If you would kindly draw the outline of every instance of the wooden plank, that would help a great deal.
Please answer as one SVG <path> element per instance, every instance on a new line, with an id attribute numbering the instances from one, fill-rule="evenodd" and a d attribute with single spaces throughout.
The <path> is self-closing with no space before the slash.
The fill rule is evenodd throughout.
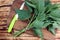
<path id="1" fill-rule="evenodd" d="M 0 26 L 6 25 L 7 23 L 8 22 L 0 21 Z"/>
<path id="2" fill-rule="evenodd" d="M 14 0 L 0 0 L 0 6 L 7 5 L 12 5 L 12 4 Z"/>
<path id="3" fill-rule="evenodd" d="M 11 7 L 0 7 L 0 29 L 7 28 L 7 19 L 9 15 Z"/>
<path id="4" fill-rule="evenodd" d="M 55 40 L 55 36 L 48 31 L 47 29 L 43 29 L 42 31 L 45 39 L 50 40 Z"/>
<path id="5" fill-rule="evenodd" d="M 60 1 L 60 0 L 51 0 L 52 5 L 53 4 L 58 3 L 59 5 Z"/>
<path id="6" fill-rule="evenodd" d="M 12 38 L 12 35 L 8 33 L 0 33 L 0 37 L 7 37 L 11 36 Z"/>
<path id="7" fill-rule="evenodd" d="M 0 18 L 0 21 L 7 21 L 7 18 Z"/>
<path id="8" fill-rule="evenodd" d="M 5 18 L 7 18 L 9 15 L 10 11 L 8 12 L 3 12 L 5 11 L 1 12 L 0 13 L 0 19 Z"/>
<path id="9" fill-rule="evenodd" d="M 29 30 L 29 31 L 27 31 L 26 32 L 20 35 L 21 37 L 16 37 L 16 38 L 12 37 L 12 35 L 10 33 L 7 33 L 7 30 L 4 30 L 4 31 L 1 30 L 0 33 L 1 33 L 0 35 L 3 37 L 0 37 L 0 39 L 4 39 L 4 40 L 6 39 L 6 40 L 40 40 L 41 39 L 35 36 L 33 33 L 33 31 L 32 32 Z M 17 22 L 15 23 L 15 25 L 14 25 L 14 30 L 17 30 L 17 29 L 19 30 L 23 28 L 27 25 L 27 22 L 23 22 L 21 20 L 19 21 L 18 19 Z M 54 36 L 48 31 L 46 29 L 42 30 L 44 35 L 44 39 L 46 39 L 46 40 L 55 40 Z M 21 0 L 16 0 L 15 3 L 13 4 L 13 7 L 12 7 L 13 10 L 14 8 L 19 8 L 22 2 Z M 10 22 L 15 14 L 15 12 L 12 10 L 12 12 L 10 14 L 8 19 L 8 22 L 7 22 L 9 26 Z M 6 8 L 4 10 L 1 10 L 1 11 L 4 11 Z M 18 24 L 20 24 L 18 25 Z M 2 33 L 2 32 L 4 32 Z M 3 34 L 5 34 L 3 35 Z M 8 11 L 8 10 L 7 10 Z M 24 25 L 23 25 L 24 24 Z M 2 35 L 1 34 L 2 34 Z M 7 35 L 8 34 L 8 35 Z M 5 37 L 4 37 L 5 36 Z"/>
<path id="10" fill-rule="evenodd" d="M 7 30 L 4 29 L 0 29 L 0 33 L 7 33 Z"/>
<path id="11" fill-rule="evenodd" d="M 0 12 L 10 12 L 11 7 L 0 7 Z"/>
<path id="12" fill-rule="evenodd" d="M 7 29 L 7 25 L 3 25 L 5 26 L 0 26 L 0 30 L 1 29 Z M 1 31 L 2 31 L 3 30 L 1 30 Z M 5 31 L 6 30 L 4 30 L 4 31 Z"/>
<path id="13" fill-rule="evenodd" d="M 60 30 L 57 30 L 55 38 L 60 39 Z"/>
<path id="14" fill-rule="evenodd" d="M 20 30 L 26 27 L 27 25 L 27 23 L 19 20 L 17 20 L 14 26 L 15 31 L 16 30 Z"/>
<path id="15" fill-rule="evenodd" d="M 42 40 L 40 38 L 34 37 L 0 37 L 0 39 L 4 39 L 15 40 Z"/>

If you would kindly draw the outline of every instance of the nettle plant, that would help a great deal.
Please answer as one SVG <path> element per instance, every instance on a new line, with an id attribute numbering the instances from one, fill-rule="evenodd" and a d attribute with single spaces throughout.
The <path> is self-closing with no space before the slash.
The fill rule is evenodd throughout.
<path id="1" fill-rule="evenodd" d="M 17 36 L 26 31 L 32 28 L 34 32 L 34 34 L 35 34 L 41 38 L 43 39 L 43 36 L 42 29 L 46 28 L 49 32 L 50 31 L 54 36 L 56 32 L 55 33 L 55 29 L 60 29 L 60 11 L 59 6 L 60 4 L 51 4 L 50 0 L 25 0 L 25 5 L 29 8 L 27 10 L 23 10 L 15 9 L 15 11 L 18 15 L 20 20 L 29 20 L 29 23 L 26 28 L 23 29 L 19 31 L 14 33 L 14 36 Z"/>

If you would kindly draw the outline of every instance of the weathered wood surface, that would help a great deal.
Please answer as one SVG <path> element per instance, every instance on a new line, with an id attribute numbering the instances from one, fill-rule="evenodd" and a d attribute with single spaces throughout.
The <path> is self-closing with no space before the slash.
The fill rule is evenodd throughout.
<path id="1" fill-rule="evenodd" d="M 7 27 L 7 19 L 9 15 L 10 11 L 11 8 L 9 7 L 0 7 L 0 29 L 3 29 L 3 27 Z"/>
<path id="2" fill-rule="evenodd" d="M 19 30 L 27 26 L 28 22 L 27 21 L 20 21 L 20 20 L 17 20 L 14 26 L 12 33 L 7 33 L 7 29 L 9 24 L 10 24 L 10 21 L 11 21 L 14 15 L 15 15 L 14 8 L 19 8 L 22 3 L 22 1 L 21 0 L 15 0 L 13 4 L 12 7 L 9 8 L 7 7 L 7 8 L 3 8 L 4 9 L 0 8 L 0 11 L 2 11 L 3 13 L 6 13 L 6 15 L 9 15 L 7 19 L 7 26 L 4 26 L 7 27 L 7 28 L 0 29 L 0 40 L 3 40 L 4 39 L 4 40 L 42 40 L 39 37 L 37 37 L 34 34 L 32 30 L 29 30 L 24 33 L 20 35 L 20 37 L 17 37 L 15 38 L 15 37 L 13 37 L 13 35 L 12 35 L 14 31 Z M 56 36 L 57 35 L 56 37 L 52 35 L 49 31 L 47 31 L 46 29 L 41 30 L 43 31 L 44 38 L 45 40 L 55 40 L 55 38 L 60 38 L 59 34 L 60 33 L 58 29 Z M 0 18 L 0 20 L 6 20 L 5 18 L 3 19 L 3 18 Z M 8 12 L 8 10 L 10 11 L 11 10 L 11 12 L 10 13 Z M 23 8 L 26 9 L 26 7 Z M 53 2 L 54 0 L 52 0 Z M 1 26 L 1 28 L 3 27 Z M 8 12 L 8 13 L 5 12 Z M 57 1 L 57 0 L 56 0 Z M 10 2 L 10 1 L 9 2 Z M 55 3 L 55 2 L 54 2 Z M 3 4 L 2 4 L 3 5 Z M 6 11 L 7 10 L 7 11 Z M 1 13 L 1 12 L 0 13 Z M 9 13 L 9 14 L 8 13 Z M 2 14 L 1 14 L 2 15 Z"/>
<path id="3" fill-rule="evenodd" d="M 14 0 L 0 0 L 0 6 L 8 5 L 12 5 Z"/>

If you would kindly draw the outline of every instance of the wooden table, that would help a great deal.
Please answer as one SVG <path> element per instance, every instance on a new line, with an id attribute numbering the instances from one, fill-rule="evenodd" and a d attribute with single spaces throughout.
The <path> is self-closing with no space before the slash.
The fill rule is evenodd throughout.
<path id="1" fill-rule="evenodd" d="M 7 30 L 8 26 L 10 23 L 10 22 L 15 14 L 15 13 L 14 9 L 17 8 L 19 8 L 22 3 L 22 1 L 20 0 L 15 0 L 13 4 L 11 4 L 13 5 L 9 7 L 12 8 L 9 10 L 11 10 L 8 17 L 7 22 L 7 27 L 6 25 L 7 28 L 6 29 L 2 28 L 4 29 L 0 29 L 0 39 L 11 40 L 42 40 L 38 37 L 37 37 L 34 35 L 32 30 L 29 30 L 22 34 L 21 35 L 20 37 L 16 37 L 16 38 L 12 36 L 13 32 L 17 30 L 19 30 L 25 27 L 26 25 L 27 27 L 28 22 L 26 21 L 22 22 L 24 21 L 18 20 L 17 20 L 14 26 L 12 33 L 7 33 Z M 45 29 L 41 30 L 43 31 L 44 39 L 46 40 L 57 40 L 57 38 L 59 39 L 60 38 L 59 34 L 60 36 L 60 31 L 58 29 L 56 36 L 53 36 L 50 32 Z M 27 9 L 25 6 L 24 9 Z M 54 1 L 55 0 L 53 0 L 53 1 Z M 56 0 L 56 1 L 57 1 L 58 0 Z M 55 39 L 55 38 L 56 38 L 56 39 Z"/>

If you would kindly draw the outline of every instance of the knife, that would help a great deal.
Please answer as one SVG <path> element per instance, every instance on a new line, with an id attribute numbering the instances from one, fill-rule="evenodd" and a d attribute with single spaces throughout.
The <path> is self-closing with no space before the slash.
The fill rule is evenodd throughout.
<path id="1" fill-rule="evenodd" d="M 9 34 L 12 30 L 16 21 L 18 20 L 18 14 L 14 15 L 14 16 L 8 28 L 8 32 Z M 25 2 L 24 1 L 19 9 L 22 10 L 23 10 Z"/>

